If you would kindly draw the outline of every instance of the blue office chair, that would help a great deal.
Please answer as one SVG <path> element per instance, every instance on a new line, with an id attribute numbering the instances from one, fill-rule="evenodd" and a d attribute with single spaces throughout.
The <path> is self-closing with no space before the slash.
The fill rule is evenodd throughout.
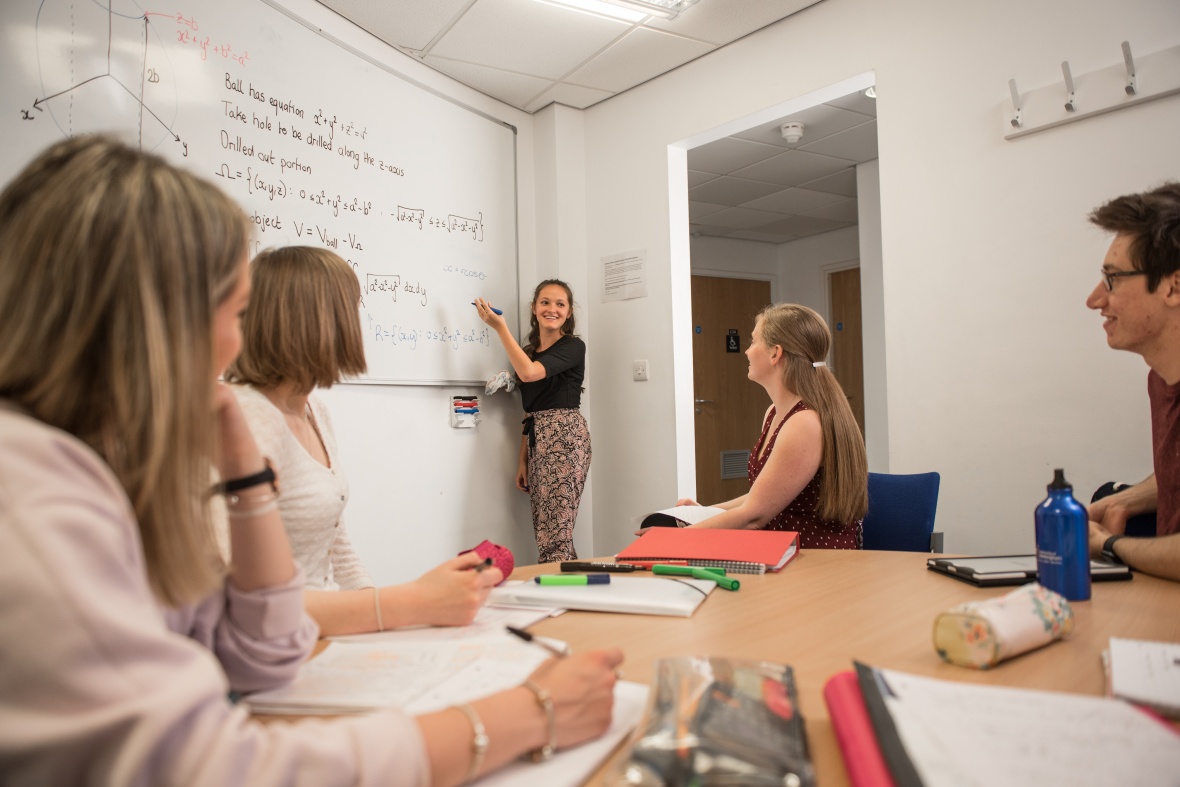
<path id="1" fill-rule="evenodd" d="M 922 552 L 941 551 L 941 534 L 933 532 L 941 476 L 937 472 L 903 475 L 870 473 L 868 475 L 868 509 L 863 524 L 863 545 L 865 549 Z"/>

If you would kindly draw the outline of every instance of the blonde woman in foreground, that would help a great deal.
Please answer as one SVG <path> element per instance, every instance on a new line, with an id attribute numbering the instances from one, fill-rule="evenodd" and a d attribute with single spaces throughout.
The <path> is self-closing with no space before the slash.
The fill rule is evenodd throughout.
<path id="1" fill-rule="evenodd" d="M 93 137 L 64 140 L 41 154 L 0 193 L 0 469 L 0 768 L 5 784 L 170 784 L 203 785 L 347 784 L 452 785 L 472 778 L 549 744 L 568 746 L 602 734 L 609 724 L 619 651 L 601 651 L 544 663 L 524 685 L 464 705 L 414 718 L 393 710 L 348 719 L 261 725 L 226 695 L 272 687 L 291 679 L 315 642 L 316 626 L 303 612 L 303 579 L 287 544 L 272 477 L 230 391 L 216 379 L 240 347 L 239 316 L 250 300 L 246 216 L 210 183 L 108 139 Z M 220 560 L 209 511 L 213 468 L 225 481 L 233 564 Z"/>

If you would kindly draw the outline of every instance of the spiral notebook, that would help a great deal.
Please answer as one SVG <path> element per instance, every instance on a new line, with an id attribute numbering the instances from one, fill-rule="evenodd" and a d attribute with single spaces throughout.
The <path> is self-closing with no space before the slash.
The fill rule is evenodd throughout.
<path id="1" fill-rule="evenodd" d="M 619 562 L 643 562 L 684 561 L 689 565 L 703 567 L 721 567 L 736 573 L 761 573 L 780 570 L 798 553 L 796 532 L 784 531 L 671 528 L 654 527 L 645 530 L 640 537 L 616 555 Z"/>

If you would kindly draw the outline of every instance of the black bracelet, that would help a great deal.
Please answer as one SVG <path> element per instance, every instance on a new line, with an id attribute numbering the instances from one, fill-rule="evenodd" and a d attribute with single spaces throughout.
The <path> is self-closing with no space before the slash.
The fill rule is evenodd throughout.
<path id="1" fill-rule="evenodd" d="M 237 492 L 267 483 L 277 492 L 276 475 L 268 461 L 263 470 L 251 475 L 222 482 L 214 487 L 215 491 L 222 494 L 228 494 Z"/>

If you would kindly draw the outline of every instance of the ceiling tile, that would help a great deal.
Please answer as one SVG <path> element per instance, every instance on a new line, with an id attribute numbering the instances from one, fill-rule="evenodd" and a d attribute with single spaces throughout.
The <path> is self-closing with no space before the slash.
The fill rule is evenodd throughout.
<path id="1" fill-rule="evenodd" d="M 812 143 L 804 143 L 803 147 L 805 151 L 847 159 L 861 163 L 878 158 L 876 119 L 863 124 L 838 133 Z"/>
<path id="2" fill-rule="evenodd" d="M 863 95 L 863 91 L 858 91 L 833 100 L 827 103 L 840 108 L 862 113 L 869 116 L 876 117 L 877 112 L 876 103 L 876 99 L 869 98 Z"/>
<path id="3" fill-rule="evenodd" d="M 806 212 L 804 215 L 811 217 L 821 218 L 852 223 L 858 223 L 859 219 L 858 210 L 858 203 L 856 199 L 850 199 L 846 198 L 839 202 Z"/>
<path id="4" fill-rule="evenodd" d="M 428 54 L 423 60 L 428 66 L 453 77 L 463 83 L 486 94 L 499 96 L 508 103 L 519 106 L 550 85 L 550 81 L 498 69 L 462 62 L 454 61 Z"/>
<path id="5" fill-rule="evenodd" d="M 690 169 L 687 171 L 688 177 L 688 184 L 690 188 L 717 178 L 718 174 L 701 172 Z"/>
<path id="6" fill-rule="evenodd" d="M 689 215 L 690 221 L 696 221 L 731 206 L 689 200 Z"/>
<path id="7" fill-rule="evenodd" d="M 820 1 L 818 0 L 702 0 L 670 20 L 652 18 L 646 25 L 718 44 L 728 43 Z"/>
<path id="8" fill-rule="evenodd" d="M 773 243 L 783 243 L 797 238 L 797 236 L 781 233 L 772 233 L 755 230 L 737 230 L 726 236 L 732 238 Z"/>
<path id="9" fill-rule="evenodd" d="M 475 5 L 432 47 L 431 54 L 549 79 L 560 79 L 617 38 L 631 27 L 627 23 L 564 7 L 526 0 L 476 0 Z"/>
<path id="10" fill-rule="evenodd" d="M 421 50 L 469 4 L 471 0 L 433 0 L 425 3 L 418 0 L 384 0 L 376 4 L 370 0 L 318 0 L 324 5 L 389 44 L 397 47 L 415 50 Z"/>
<path id="11" fill-rule="evenodd" d="M 737 177 L 777 184 L 782 187 L 799 185 L 835 173 L 852 165 L 852 161 L 798 150 L 788 150 L 772 158 L 731 173 Z"/>
<path id="12" fill-rule="evenodd" d="M 671 70 L 716 48 L 714 45 L 638 27 L 564 80 L 572 83 L 614 92 L 620 92 Z"/>
<path id="13" fill-rule="evenodd" d="M 847 200 L 846 198 L 828 193 L 800 188 L 789 188 L 762 198 L 743 204 L 742 207 L 792 214 L 808 213 L 822 207 Z"/>
<path id="14" fill-rule="evenodd" d="M 857 190 L 856 167 L 850 165 L 848 168 L 837 173 L 810 181 L 803 184 L 809 190 L 821 191 L 851 197 L 857 197 Z"/>
<path id="15" fill-rule="evenodd" d="M 523 108 L 530 113 L 535 112 L 554 102 L 578 109 L 583 109 L 610 97 L 615 94 L 589 88 L 561 83 L 556 83 L 551 88 L 530 101 Z"/>
<path id="16" fill-rule="evenodd" d="M 816 106 L 769 123 L 754 127 L 734 135 L 739 138 L 782 147 L 794 148 L 807 145 L 831 135 L 865 123 L 865 115 L 824 104 Z M 783 139 L 780 128 L 785 122 L 802 122 L 805 126 L 803 137 L 800 142 L 792 144 Z"/>
<path id="17" fill-rule="evenodd" d="M 726 176 L 720 177 L 689 190 L 690 200 L 735 206 L 757 199 L 781 189 L 776 185 Z"/>
<path id="18" fill-rule="evenodd" d="M 735 231 L 731 228 L 705 224 L 690 224 L 690 234 L 723 237 L 731 234 Z"/>
<path id="19" fill-rule="evenodd" d="M 782 220 L 782 215 L 769 212 L 736 207 L 732 207 L 712 214 L 707 217 L 707 221 L 711 225 L 736 229 L 747 229 L 764 226 Z"/>
<path id="20" fill-rule="evenodd" d="M 792 216 L 778 222 L 762 227 L 760 231 L 770 231 L 781 232 L 798 236 L 803 236 L 825 232 L 849 226 L 849 222 L 845 222 L 819 218 L 799 216 Z"/>
<path id="21" fill-rule="evenodd" d="M 764 160 L 780 153 L 780 149 L 773 146 L 728 137 L 688 151 L 688 167 L 694 170 L 719 174 L 727 174 L 747 166 Z"/>

